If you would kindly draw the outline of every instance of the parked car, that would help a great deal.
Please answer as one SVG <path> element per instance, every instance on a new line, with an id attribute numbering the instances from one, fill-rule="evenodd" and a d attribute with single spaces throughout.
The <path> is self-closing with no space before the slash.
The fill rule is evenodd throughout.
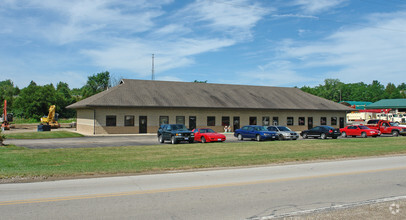
<path id="1" fill-rule="evenodd" d="M 344 128 L 340 129 L 341 135 L 343 137 L 351 136 L 353 137 L 360 136 L 364 138 L 368 137 L 369 136 L 376 137 L 381 135 L 381 133 L 379 130 L 373 129 L 370 128 L 363 125 L 351 125 Z"/>
<path id="2" fill-rule="evenodd" d="M 380 134 L 390 134 L 393 136 L 398 136 L 399 134 L 404 135 L 406 135 L 406 128 L 404 127 L 392 126 L 390 123 L 390 121 L 384 120 L 369 120 L 366 125 L 367 127 L 378 130 L 382 133 Z"/>
<path id="3" fill-rule="evenodd" d="M 299 136 L 298 134 L 287 127 L 283 126 L 267 126 L 267 130 L 276 132 L 278 135 L 278 139 L 281 140 L 296 140 L 300 137 Z"/>
<path id="4" fill-rule="evenodd" d="M 209 128 L 201 128 L 197 129 L 197 128 L 192 131 L 194 134 L 194 140 L 200 142 L 204 143 L 211 142 L 223 142 L 226 140 L 226 136 L 222 134 L 220 134 Z"/>
<path id="5" fill-rule="evenodd" d="M 306 139 L 309 137 L 325 139 L 328 137 L 332 137 L 333 139 L 337 139 L 341 134 L 340 130 L 329 126 L 317 126 L 311 129 L 302 131 L 300 135 L 305 139 Z"/>
<path id="6" fill-rule="evenodd" d="M 163 124 L 165 125 L 161 125 L 157 132 L 158 140 L 160 143 L 164 143 L 165 141 L 170 140 L 172 144 L 176 144 L 180 142 L 181 141 L 186 141 L 190 143 L 194 143 L 194 133 L 186 128 L 186 126 L 182 124 Z"/>
<path id="7" fill-rule="evenodd" d="M 246 125 L 248 126 L 244 126 L 240 129 L 235 130 L 234 135 L 236 137 L 241 141 L 245 138 L 248 138 L 259 141 L 266 140 L 276 140 L 277 138 L 277 133 L 272 131 L 268 131 L 264 126 L 252 125 Z"/>

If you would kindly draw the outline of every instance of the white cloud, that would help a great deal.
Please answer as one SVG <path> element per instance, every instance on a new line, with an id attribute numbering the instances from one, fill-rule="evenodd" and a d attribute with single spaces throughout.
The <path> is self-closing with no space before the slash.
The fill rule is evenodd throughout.
<path id="1" fill-rule="evenodd" d="M 218 49 L 232 45 L 235 42 L 225 39 L 179 39 L 175 42 L 155 41 L 148 42 L 138 39 L 136 40 L 125 40 L 119 41 L 109 47 L 98 50 L 83 50 L 84 54 L 92 58 L 96 65 L 104 67 L 108 69 L 122 69 L 137 73 L 141 76 L 146 76 L 150 74 L 151 68 L 151 58 L 152 54 L 155 54 L 155 64 L 157 71 L 157 73 L 176 68 L 189 65 L 194 62 L 192 56 L 202 53 L 219 50 Z"/>
<path id="2" fill-rule="evenodd" d="M 317 81 L 317 77 L 307 76 L 303 76 L 294 69 L 295 64 L 289 61 L 285 60 L 275 60 L 277 61 L 272 61 L 264 65 L 258 67 L 254 70 L 238 74 L 237 80 L 241 82 L 239 84 L 265 85 L 266 86 L 289 86 L 309 82 Z"/>
<path id="3" fill-rule="evenodd" d="M 290 61 L 285 68 L 289 74 L 289 70 L 299 73 L 314 74 L 312 75 L 321 74 L 320 81 L 326 78 L 338 78 L 345 82 L 354 82 L 378 80 L 383 83 L 403 81 L 406 68 L 406 33 L 405 29 L 406 19 L 406 12 L 400 12 L 392 14 L 373 14 L 368 18 L 370 22 L 362 26 L 352 25 L 352 27 L 345 27 L 340 30 L 321 40 L 310 42 L 304 42 L 288 40 L 284 42 L 278 47 L 279 53 L 278 62 Z"/>
<path id="4" fill-rule="evenodd" d="M 349 0 L 296 0 L 291 4 L 301 6 L 302 10 L 303 10 L 308 13 L 313 14 L 321 12 L 327 11 L 344 3 L 348 1 Z"/>
<path id="5" fill-rule="evenodd" d="M 10 25 L 13 29 L 15 33 L 23 34 L 27 33 L 44 37 L 53 43 L 64 44 L 75 42 L 94 40 L 101 38 L 122 35 L 129 35 L 150 30 L 155 25 L 151 20 L 165 13 L 161 10 L 161 6 L 172 2 L 172 0 L 160 1 L 159 2 L 143 0 L 133 1 L 126 1 L 102 0 L 98 1 L 88 0 L 74 0 L 70 1 L 58 0 L 32 0 L 28 1 L 20 1 L 2 6 L 8 9 L 18 12 L 21 16 L 14 18 L 19 25 Z M 37 16 L 42 13 L 45 16 Z"/>
<path id="6" fill-rule="evenodd" d="M 251 30 L 259 20 L 260 20 L 272 10 L 261 7 L 259 4 L 246 0 L 210 1 L 199 0 L 189 5 L 175 15 L 184 19 L 184 23 L 195 26 L 200 26 L 208 28 L 212 31 L 220 32 L 224 34 L 228 34 L 234 38 L 238 38 L 243 40 L 251 36 Z"/>
<path id="7" fill-rule="evenodd" d="M 105 42 L 105 46 L 97 49 L 85 49 L 81 52 L 90 57 L 96 66 L 103 66 L 108 69 L 121 69 L 137 73 L 141 76 L 146 76 L 150 74 L 151 68 L 151 54 L 156 54 L 155 64 L 157 74 L 171 69 L 188 66 L 194 63 L 194 56 L 204 53 L 217 51 L 244 41 L 251 35 L 251 30 L 255 25 L 268 11 L 257 5 L 245 0 L 219 2 L 213 1 L 204 1 L 198 0 L 175 12 L 173 16 L 169 16 L 165 25 L 161 26 L 155 25 L 156 29 L 152 29 L 147 33 L 152 39 L 142 38 L 116 37 L 112 43 Z M 204 37 L 201 37 L 202 33 L 204 33 Z"/>
<path id="8" fill-rule="evenodd" d="M 273 15 L 272 16 L 272 17 L 279 18 L 303 18 L 318 19 L 318 17 L 310 15 L 296 14 L 275 14 Z"/>

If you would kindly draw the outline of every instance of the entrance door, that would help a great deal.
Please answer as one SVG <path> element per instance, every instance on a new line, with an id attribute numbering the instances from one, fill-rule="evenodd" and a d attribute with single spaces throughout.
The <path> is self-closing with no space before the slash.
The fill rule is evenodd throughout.
<path id="1" fill-rule="evenodd" d="M 147 116 L 139 116 L 139 133 L 147 133 Z"/>
<path id="2" fill-rule="evenodd" d="M 313 117 L 308 117 L 308 129 L 314 128 L 313 127 Z"/>
<path id="3" fill-rule="evenodd" d="M 196 128 L 196 116 L 189 116 L 189 130 L 192 130 Z"/>
<path id="4" fill-rule="evenodd" d="M 344 117 L 340 117 L 339 122 L 339 124 L 340 128 L 344 128 L 345 126 L 345 122 L 344 124 L 345 120 Z"/>
<path id="5" fill-rule="evenodd" d="M 233 117 L 233 131 L 235 131 L 235 130 L 240 128 L 240 117 Z"/>

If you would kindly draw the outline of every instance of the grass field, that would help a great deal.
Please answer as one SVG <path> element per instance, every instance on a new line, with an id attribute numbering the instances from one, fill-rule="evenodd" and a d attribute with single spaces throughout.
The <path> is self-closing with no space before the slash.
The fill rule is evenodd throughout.
<path id="1" fill-rule="evenodd" d="M 0 179 L 18 177 L 39 177 L 43 178 L 91 175 L 103 175 L 130 174 L 201 168 L 227 167 L 257 165 L 292 162 L 297 161 L 324 160 L 344 158 L 387 155 L 396 154 L 406 154 L 406 137 L 395 138 L 389 137 L 387 138 L 369 138 L 365 139 L 357 138 L 352 139 L 324 140 L 294 141 L 252 142 L 247 141 L 238 143 L 185 144 L 173 145 L 167 144 L 148 146 L 110 147 L 96 148 L 62 149 L 29 149 L 13 146 L 6 146 L 0 147 Z"/>
<path id="2" fill-rule="evenodd" d="M 77 133 L 66 131 L 54 131 L 50 132 L 34 132 L 14 133 L 5 135 L 6 139 L 41 139 L 60 138 L 79 137 L 83 137 L 83 135 Z"/>

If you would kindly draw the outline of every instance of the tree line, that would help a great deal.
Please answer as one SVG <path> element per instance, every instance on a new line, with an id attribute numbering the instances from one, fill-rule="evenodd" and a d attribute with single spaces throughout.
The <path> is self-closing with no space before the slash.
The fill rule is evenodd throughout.
<path id="1" fill-rule="evenodd" d="M 105 71 L 88 77 L 86 84 L 81 88 L 76 88 L 70 89 L 67 83 L 59 82 L 56 86 L 49 84 L 41 86 L 32 81 L 27 87 L 20 89 L 10 80 L 0 81 L 0 98 L 2 109 L 4 100 L 7 100 L 7 108 L 9 113 L 13 113 L 14 117 L 33 119 L 39 120 L 42 116 L 47 115 L 51 105 L 56 105 L 58 114 L 60 118 L 75 118 L 75 110 L 65 108 L 67 106 L 98 93 L 118 84 L 120 80 L 112 79 L 109 72 Z M 406 85 L 404 82 L 396 87 L 393 83 L 389 83 L 385 86 L 375 79 L 371 84 L 366 84 L 362 82 L 356 83 L 344 83 L 337 79 L 325 79 L 324 84 L 313 87 L 304 86 L 300 88 L 302 91 L 337 102 L 342 101 L 364 101 L 375 102 L 384 99 L 406 98 Z M 196 81 L 194 82 L 208 82 L 206 81 Z"/>
<path id="2" fill-rule="evenodd" d="M 2 110 L 4 107 L 4 100 L 7 100 L 7 109 L 8 113 L 12 113 L 14 117 L 38 120 L 45 115 L 48 115 L 49 107 L 52 105 L 56 105 L 56 111 L 59 115 L 60 118 L 75 118 L 75 110 L 65 108 L 67 106 L 105 90 L 113 85 L 110 77 L 110 73 L 106 71 L 89 76 L 86 84 L 81 88 L 76 88 L 70 89 L 67 83 L 59 82 L 56 87 L 52 84 L 49 84 L 41 86 L 32 81 L 30 83 L 27 87 L 20 89 L 10 80 L 0 81 L 0 98 Z"/>
<path id="3" fill-rule="evenodd" d="M 344 83 L 337 79 L 324 79 L 324 85 L 320 85 L 313 87 L 304 86 L 299 89 L 306 92 L 335 102 L 346 101 L 357 101 L 374 102 L 378 101 L 382 99 L 393 99 L 406 98 L 406 84 L 402 83 L 397 86 L 392 83 L 388 83 L 386 86 L 382 85 L 379 81 L 375 80 L 370 84 L 362 83 L 364 82 L 352 83 Z"/>

